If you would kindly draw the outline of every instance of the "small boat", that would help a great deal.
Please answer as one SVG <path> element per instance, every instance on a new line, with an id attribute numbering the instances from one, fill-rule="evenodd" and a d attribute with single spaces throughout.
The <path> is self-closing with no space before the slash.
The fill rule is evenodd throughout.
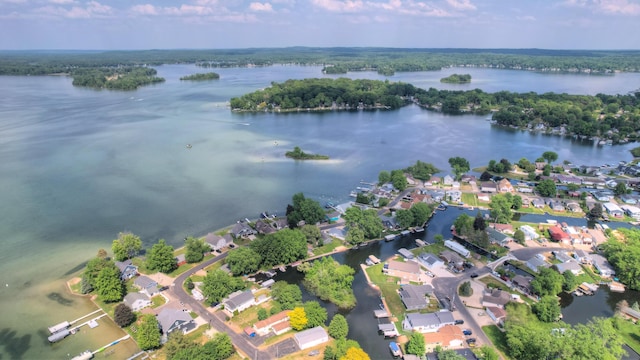
<path id="1" fill-rule="evenodd" d="M 192 145 L 191 144 L 187 144 L 186 147 L 187 149 L 191 149 L 192 147 Z"/>
<path id="2" fill-rule="evenodd" d="M 286 271 L 286 267 L 283 265 L 284 266 L 280 266 L 279 269 L 281 272 L 285 272 Z"/>

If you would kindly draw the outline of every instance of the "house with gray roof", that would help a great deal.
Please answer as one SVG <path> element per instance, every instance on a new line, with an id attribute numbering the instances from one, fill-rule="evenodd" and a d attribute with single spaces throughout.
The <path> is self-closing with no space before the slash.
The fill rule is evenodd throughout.
<path id="1" fill-rule="evenodd" d="M 535 256 L 526 261 L 526 266 L 528 267 L 535 272 L 538 272 L 538 268 L 543 267 L 549 267 L 552 265 L 550 264 L 544 260 L 536 256 Z"/>
<path id="2" fill-rule="evenodd" d="M 615 271 L 606 258 L 601 255 L 597 254 L 592 254 L 591 257 L 593 265 L 602 277 L 611 277 L 615 275 Z"/>
<path id="3" fill-rule="evenodd" d="M 486 228 L 487 234 L 488 232 L 489 240 L 493 243 L 503 246 L 513 241 L 513 238 L 489 226 L 489 227 Z"/>
<path id="4" fill-rule="evenodd" d="M 136 293 L 128 293 L 124 298 L 123 303 L 134 311 L 139 311 L 146 307 L 151 306 L 152 303 L 150 297 L 144 293 L 138 292 Z"/>
<path id="5" fill-rule="evenodd" d="M 322 344 L 329 341 L 329 337 L 327 333 L 321 325 L 316 327 L 299 332 L 294 335 L 294 340 L 298 347 L 302 350 Z"/>
<path id="6" fill-rule="evenodd" d="M 205 243 L 213 250 L 220 250 L 223 248 L 228 246 L 234 242 L 230 234 L 228 233 L 223 236 L 218 235 L 213 233 L 210 233 L 205 236 Z"/>
<path id="7" fill-rule="evenodd" d="M 409 331 L 414 331 L 422 333 L 436 332 L 445 325 L 454 325 L 455 321 L 452 313 L 447 310 L 440 310 L 442 311 L 431 313 L 407 313 L 402 323 L 403 325 L 403 329 Z"/>
<path id="8" fill-rule="evenodd" d="M 581 249 L 579 249 L 574 251 L 573 256 L 576 260 L 583 264 L 591 264 L 592 262 L 591 256 L 588 252 Z"/>
<path id="9" fill-rule="evenodd" d="M 505 304 L 511 301 L 511 295 L 509 292 L 498 289 L 488 289 L 484 291 L 482 299 L 482 305 L 485 307 L 494 306 L 492 307 L 504 308 Z"/>
<path id="10" fill-rule="evenodd" d="M 408 260 L 411 260 L 415 258 L 414 254 L 410 251 L 405 248 L 400 248 L 398 251 L 399 254 L 403 257 Z"/>
<path id="11" fill-rule="evenodd" d="M 160 326 L 163 334 L 167 335 L 174 331 L 179 330 L 185 333 L 195 328 L 196 326 L 194 321 L 191 317 L 189 313 L 180 309 L 170 308 L 165 308 L 157 315 L 157 319 Z"/>
<path id="12" fill-rule="evenodd" d="M 573 273 L 573 274 L 577 276 L 583 273 L 584 271 L 579 263 L 577 263 L 574 259 L 570 261 L 558 264 L 555 265 L 557 269 L 557 270 L 560 274 L 564 274 L 564 272 L 569 271 Z"/>
<path id="13" fill-rule="evenodd" d="M 140 289 L 140 291 L 151 297 L 156 294 L 160 292 L 160 288 L 157 282 L 146 276 L 138 276 L 134 281 L 134 286 Z"/>
<path id="14" fill-rule="evenodd" d="M 422 265 L 429 269 L 433 269 L 433 268 L 442 266 L 444 265 L 444 261 L 439 258 L 435 255 L 431 253 L 421 253 L 418 257 L 418 262 Z"/>
<path id="15" fill-rule="evenodd" d="M 570 256 L 564 251 L 554 251 L 552 252 L 556 259 L 562 262 L 562 263 L 566 262 L 571 261 L 574 259 Z"/>
<path id="16" fill-rule="evenodd" d="M 230 231 L 229 233 L 235 238 L 244 238 L 256 234 L 255 230 L 250 226 L 247 224 L 243 222 L 237 222 Z"/>
<path id="17" fill-rule="evenodd" d="M 428 307 L 429 303 L 429 298 L 433 293 L 433 287 L 430 285 L 404 285 L 400 287 L 399 292 L 400 297 L 407 310 L 415 310 L 424 309 Z"/>
<path id="18" fill-rule="evenodd" d="M 132 264 L 132 261 L 133 260 L 129 259 L 122 262 L 115 262 L 116 267 L 119 269 L 121 276 L 120 274 L 120 279 L 124 281 L 130 279 L 134 277 L 138 274 L 138 268 L 137 266 Z"/>
<path id="19" fill-rule="evenodd" d="M 254 294 L 249 290 L 244 291 L 237 291 L 229 295 L 227 299 L 223 300 L 224 308 L 232 317 L 235 311 L 239 312 L 243 311 L 252 306 L 255 305 L 255 299 Z"/>

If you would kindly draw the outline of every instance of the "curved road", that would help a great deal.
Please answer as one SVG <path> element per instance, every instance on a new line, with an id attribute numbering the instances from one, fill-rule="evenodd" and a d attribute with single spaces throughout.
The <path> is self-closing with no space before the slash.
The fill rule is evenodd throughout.
<path id="1" fill-rule="evenodd" d="M 200 264 L 180 275 L 175 279 L 170 289 L 178 299 L 204 319 L 208 321 L 213 328 L 220 332 L 226 333 L 230 336 L 232 343 L 251 359 L 256 360 L 264 360 L 273 359 L 269 353 L 259 350 L 250 343 L 245 336 L 234 331 L 216 316 L 212 314 L 199 302 L 186 293 L 183 287 L 183 284 L 187 277 L 204 268 L 226 257 L 226 252 Z"/>

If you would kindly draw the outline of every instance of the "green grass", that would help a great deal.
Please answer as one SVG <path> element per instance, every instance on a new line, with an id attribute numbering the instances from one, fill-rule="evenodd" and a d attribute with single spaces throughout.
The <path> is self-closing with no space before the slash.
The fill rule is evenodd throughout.
<path id="1" fill-rule="evenodd" d="M 629 320 L 624 319 L 617 316 L 613 318 L 614 326 L 622 337 L 627 345 L 640 354 L 640 324 L 635 324 Z"/>
<path id="2" fill-rule="evenodd" d="M 82 281 L 80 281 L 75 284 L 71 285 L 70 288 L 72 292 L 72 293 L 81 295 Z"/>
<path id="3" fill-rule="evenodd" d="M 163 305 L 166 303 L 166 299 L 161 295 L 157 295 L 151 298 L 152 303 L 151 308 L 158 308 L 158 307 Z"/>
<path id="4" fill-rule="evenodd" d="M 442 244 L 441 244 L 435 243 L 437 244 L 433 244 L 418 248 L 413 249 L 411 250 L 416 256 L 424 252 L 427 253 L 431 253 L 437 255 L 441 252 L 448 249 Z"/>
<path id="5" fill-rule="evenodd" d="M 230 321 L 235 324 L 239 326 L 239 328 L 243 329 L 254 324 L 254 323 L 258 321 L 257 311 L 263 306 L 253 306 L 233 316 Z"/>
<path id="6" fill-rule="evenodd" d="M 338 246 L 342 245 L 342 242 L 338 239 L 334 238 L 331 243 L 313 249 L 313 253 L 315 257 L 316 256 L 333 252 Z"/>
<path id="7" fill-rule="evenodd" d="M 501 331 L 496 325 L 489 325 L 487 326 L 483 326 L 482 329 L 487 336 L 491 341 L 496 349 L 500 352 L 502 357 L 506 359 L 511 359 L 504 354 L 508 353 L 507 341 L 506 337 L 506 333 Z"/>
<path id="8" fill-rule="evenodd" d="M 471 206 L 477 206 L 479 205 L 476 194 L 472 193 L 462 193 L 461 199 L 463 203 L 468 205 Z"/>
<path id="9" fill-rule="evenodd" d="M 516 211 L 522 213 L 537 214 L 544 214 L 544 210 L 531 206 L 527 207 L 521 207 L 521 208 Z"/>
<path id="10" fill-rule="evenodd" d="M 371 281 L 379 287 L 391 314 L 395 315 L 404 314 L 405 309 L 398 293 L 399 286 L 397 283 L 399 278 L 388 276 L 382 273 L 383 264 L 381 263 L 367 268 L 366 271 Z"/>
<path id="11" fill-rule="evenodd" d="M 493 288 L 497 288 L 506 291 L 510 291 L 509 287 L 502 283 L 494 279 L 490 276 L 486 276 L 479 279 L 475 279 L 489 286 L 490 284 Z"/>
<path id="12" fill-rule="evenodd" d="M 210 254 L 209 254 L 204 257 L 202 261 L 195 263 L 190 264 L 188 263 L 178 267 L 178 268 L 171 272 L 167 274 L 170 277 L 175 278 L 185 272 L 202 263 L 203 262 L 208 260 L 214 257 L 216 255 Z"/>

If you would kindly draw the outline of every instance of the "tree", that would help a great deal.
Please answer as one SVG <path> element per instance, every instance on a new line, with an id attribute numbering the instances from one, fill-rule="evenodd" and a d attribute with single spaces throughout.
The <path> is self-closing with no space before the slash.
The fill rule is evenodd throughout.
<path id="1" fill-rule="evenodd" d="M 392 171 L 391 172 L 391 182 L 396 189 L 400 191 L 404 191 L 407 188 L 408 184 L 406 177 L 403 172 L 402 170 L 394 170 Z"/>
<path id="2" fill-rule="evenodd" d="M 492 174 L 487 171 L 485 171 L 481 174 L 480 179 L 482 181 L 490 181 L 493 176 Z"/>
<path id="3" fill-rule="evenodd" d="M 355 245 L 359 244 L 365 241 L 365 237 L 364 232 L 356 223 L 348 228 L 347 233 L 345 237 L 345 241 L 350 244 Z"/>
<path id="4" fill-rule="evenodd" d="M 407 172 L 417 179 L 425 181 L 429 180 L 433 174 L 440 172 L 440 170 L 430 163 L 426 163 L 419 160 L 414 165 L 410 166 L 406 169 Z M 393 178 L 393 171 L 392 176 Z"/>
<path id="5" fill-rule="evenodd" d="M 203 239 L 197 239 L 193 237 L 187 237 L 185 241 L 186 251 L 185 256 L 185 260 L 189 263 L 196 263 L 201 261 L 204 257 L 204 253 L 212 249 L 205 243 Z"/>
<path id="6" fill-rule="evenodd" d="M 410 227 L 413 224 L 414 220 L 412 211 L 400 209 L 396 211 L 396 221 L 400 228 L 406 228 Z"/>
<path id="7" fill-rule="evenodd" d="M 546 179 L 541 181 L 540 181 L 536 187 L 536 189 L 541 196 L 546 197 L 555 197 L 556 195 L 556 185 L 554 181 L 550 179 Z"/>
<path id="8" fill-rule="evenodd" d="M 239 247 L 228 252 L 227 258 L 225 260 L 228 265 L 231 272 L 235 275 L 243 275 L 252 273 L 258 270 L 262 261 L 262 257 L 254 250 L 248 247 Z"/>
<path id="9" fill-rule="evenodd" d="M 300 331 L 306 328 L 308 322 L 305 311 L 303 307 L 295 307 L 289 314 L 289 319 L 291 327 L 296 331 Z"/>
<path id="10" fill-rule="evenodd" d="M 616 271 L 616 275 L 622 283 L 626 284 L 631 289 L 640 290 L 640 229 L 633 228 L 629 229 L 619 228 L 617 231 L 624 237 L 624 241 L 620 241 L 615 237 L 611 237 L 603 246 L 607 258 Z"/>
<path id="11" fill-rule="evenodd" d="M 384 170 L 382 172 L 381 170 L 378 176 L 378 184 L 381 185 L 382 185 L 391 181 L 391 176 L 389 172 Z"/>
<path id="12" fill-rule="evenodd" d="M 455 351 L 451 350 L 446 350 L 438 352 L 437 353 L 438 360 L 466 360 L 466 357 L 463 356 L 456 353 Z"/>
<path id="13" fill-rule="evenodd" d="M 630 191 L 627 187 L 625 183 L 621 182 L 617 183 L 614 189 L 614 194 L 617 196 L 628 194 Z"/>
<path id="14" fill-rule="evenodd" d="M 306 316 L 308 321 L 306 327 L 311 328 L 318 326 L 324 326 L 327 319 L 327 310 L 321 306 L 317 301 L 309 301 L 304 304 L 304 308 Z"/>
<path id="15" fill-rule="evenodd" d="M 580 185 L 574 183 L 570 183 L 566 185 L 568 191 L 576 191 L 580 189 Z"/>
<path id="16" fill-rule="evenodd" d="M 290 228 L 295 228 L 300 221 L 304 221 L 307 224 L 315 224 L 325 220 L 325 215 L 324 210 L 318 202 L 312 199 L 305 198 L 304 193 L 295 193 L 292 198 L 293 203 L 292 207 L 292 211 L 287 211 L 287 218 Z"/>
<path id="17" fill-rule="evenodd" d="M 480 353 L 481 357 L 482 360 L 499 360 L 499 356 L 497 352 L 491 347 L 487 345 L 483 345 L 480 349 Z"/>
<path id="18" fill-rule="evenodd" d="M 96 281 L 100 272 L 103 268 L 111 266 L 115 267 L 115 264 L 111 261 L 105 258 L 101 257 L 96 257 L 88 261 L 83 274 L 82 281 L 82 286 L 81 291 L 84 295 L 94 290 Z"/>
<path id="19" fill-rule="evenodd" d="M 578 280 L 574 273 L 568 270 L 563 273 L 563 290 L 569 292 L 567 291 L 571 291 L 576 288 L 578 284 Z"/>
<path id="20" fill-rule="evenodd" d="M 516 196 L 512 196 L 512 208 L 516 210 L 519 210 L 522 206 L 522 197 L 518 195 L 514 195 Z"/>
<path id="21" fill-rule="evenodd" d="M 184 286 L 189 290 L 193 290 L 195 287 L 195 285 L 191 277 L 187 277 L 184 283 Z"/>
<path id="22" fill-rule="evenodd" d="M 362 350 L 361 348 L 355 347 L 350 347 L 346 352 L 344 356 L 340 357 L 340 360 L 370 360 L 370 358 L 367 353 Z"/>
<path id="23" fill-rule="evenodd" d="M 513 237 L 516 242 L 520 244 L 524 245 L 525 241 L 525 235 L 523 231 L 519 229 L 518 229 L 514 232 L 514 236 Z"/>
<path id="24" fill-rule="evenodd" d="M 429 218 L 433 212 L 435 206 L 427 204 L 423 202 L 420 202 L 413 205 L 410 210 L 413 215 L 413 226 L 423 226 Z"/>
<path id="25" fill-rule="evenodd" d="M 278 281 L 272 285 L 271 290 L 271 295 L 274 300 L 280 305 L 282 310 L 290 310 L 292 309 L 302 302 L 302 293 L 298 285 L 294 284 L 290 284 L 284 281 Z"/>
<path id="26" fill-rule="evenodd" d="M 161 343 L 161 335 L 158 321 L 155 315 L 150 314 L 146 314 L 141 317 L 137 332 L 136 333 L 136 341 L 139 347 L 143 350 L 147 350 L 154 349 L 159 347 Z"/>
<path id="27" fill-rule="evenodd" d="M 562 291 L 562 286 L 564 278 L 556 271 L 550 268 L 540 268 L 539 273 L 531 283 L 531 287 L 534 292 L 542 297 L 549 295 L 554 296 Z"/>
<path id="28" fill-rule="evenodd" d="M 424 335 L 418 332 L 413 332 L 406 346 L 406 353 L 421 356 L 425 355 L 426 349 Z"/>
<path id="29" fill-rule="evenodd" d="M 205 343 L 202 350 L 203 350 L 204 359 L 219 360 L 223 360 L 228 358 L 236 352 L 234 348 L 231 340 L 228 334 L 220 332 L 215 334 L 211 340 Z"/>
<path id="30" fill-rule="evenodd" d="M 321 245 L 322 238 L 322 234 L 319 227 L 315 225 L 305 224 L 307 225 L 302 226 L 300 229 L 305 236 L 307 240 L 308 243 L 314 245 L 314 246 Z"/>
<path id="31" fill-rule="evenodd" d="M 490 213 L 491 218 L 495 220 L 495 222 L 500 223 L 506 224 L 511 220 L 513 215 L 511 211 L 512 204 L 508 197 L 503 194 L 500 194 L 492 196 L 489 206 L 491 208 Z"/>
<path id="32" fill-rule="evenodd" d="M 444 242 L 444 238 L 442 234 L 436 234 L 434 237 L 435 242 L 438 244 L 443 244 Z"/>
<path id="33" fill-rule="evenodd" d="M 324 257 L 314 261 L 311 267 L 304 269 L 305 276 L 303 283 L 306 288 L 321 299 L 330 301 L 341 308 L 351 308 L 355 306 L 356 302 L 352 287 L 354 269 L 347 265 L 341 265 L 331 257 Z"/>
<path id="34" fill-rule="evenodd" d="M 182 331 L 172 331 L 168 336 L 167 342 L 163 345 L 163 349 L 165 353 L 167 359 L 172 360 L 179 351 L 193 347 L 195 347 L 195 343 L 187 339 Z"/>
<path id="35" fill-rule="evenodd" d="M 469 281 L 464 281 L 460 286 L 459 291 L 459 295 L 462 296 L 468 297 L 471 296 L 472 292 L 472 290 L 471 285 Z"/>
<path id="36" fill-rule="evenodd" d="M 448 159 L 448 161 L 452 169 L 456 176 L 456 179 L 459 180 L 463 174 L 469 171 L 470 170 L 470 166 L 468 160 L 464 158 L 460 157 L 453 157 Z"/>
<path id="37" fill-rule="evenodd" d="M 113 262 L 109 262 L 113 266 L 108 266 L 102 269 L 98 275 L 95 284 L 95 288 L 97 292 L 99 299 L 106 302 L 116 302 L 122 300 L 125 292 L 124 286 L 120 277 L 120 272 Z"/>
<path id="38" fill-rule="evenodd" d="M 589 214 L 592 218 L 597 219 L 601 218 L 603 214 L 603 208 L 601 203 L 595 203 L 593 207 L 590 209 Z"/>
<path id="39" fill-rule="evenodd" d="M 165 239 L 160 239 L 157 243 L 152 246 L 147 255 L 146 263 L 148 270 L 154 270 L 159 271 L 164 273 L 168 273 L 172 271 L 177 268 L 177 263 L 176 258 L 174 254 L 174 250 L 173 246 L 166 244 Z"/>
<path id="40" fill-rule="evenodd" d="M 249 247 L 261 256 L 262 262 L 261 266 L 270 267 L 281 264 L 289 264 L 306 257 L 307 253 L 307 240 L 304 234 L 299 229 L 284 229 L 277 232 L 266 235 L 264 238 L 255 240 L 250 243 Z"/>
<path id="41" fill-rule="evenodd" d="M 119 326 L 123 328 L 129 325 L 134 321 L 136 317 L 131 308 L 124 304 L 125 303 L 120 303 L 115 307 L 114 312 L 114 322 Z"/>
<path id="42" fill-rule="evenodd" d="M 133 234 L 129 232 L 120 232 L 118 235 L 118 239 L 113 240 L 112 249 L 114 256 L 117 261 L 123 261 L 131 258 L 135 256 L 139 253 L 142 248 L 142 243 L 140 237 Z"/>
<path id="43" fill-rule="evenodd" d="M 558 158 L 558 154 L 552 151 L 547 151 L 542 154 L 542 158 L 546 160 L 549 164 L 557 160 Z"/>
<path id="44" fill-rule="evenodd" d="M 561 312 L 561 308 L 558 300 L 554 294 L 554 296 L 548 295 L 549 296 L 544 296 L 536 303 L 532 304 L 532 309 L 533 313 L 537 316 L 540 321 L 547 322 L 553 322 L 558 320 L 560 316 Z"/>
<path id="45" fill-rule="evenodd" d="M 328 328 L 328 332 L 330 336 L 336 339 L 344 339 L 348 336 L 349 327 L 348 323 L 345 317 L 340 314 L 335 314 L 330 323 Z"/>
<path id="46" fill-rule="evenodd" d="M 484 231 L 486 228 L 486 222 L 480 212 L 477 212 L 475 219 L 474 217 L 473 228 L 475 230 L 479 230 Z"/>
<path id="47" fill-rule="evenodd" d="M 210 305 L 217 303 L 235 291 L 244 289 L 244 285 L 241 279 L 230 276 L 225 272 L 219 269 L 217 270 L 209 271 L 203 280 L 203 284 L 201 289 L 204 296 L 207 298 L 206 302 Z"/>

